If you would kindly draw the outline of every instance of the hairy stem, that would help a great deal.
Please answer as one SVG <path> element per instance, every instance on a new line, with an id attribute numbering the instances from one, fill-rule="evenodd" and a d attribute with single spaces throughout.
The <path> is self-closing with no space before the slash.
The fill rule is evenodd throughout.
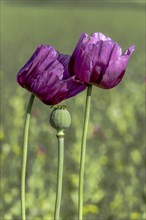
<path id="1" fill-rule="evenodd" d="M 23 146 L 23 156 L 22 160 L 21 177 L 21 219 L 24 220 L 26 219 L 26 215 L 25 200 L 25 191 L 26 173 L 27 157 L 28 140 L 29 129 L 30 121 L 31 112 L 34 99 L 35 96 L 32 94 L 31 94 L 28 105 L 26 113 L 24 129 Z"/>
<path id="2" fill-rule="evenodd" d="M 58 131 L 57 137 L 58 139 L 58 163 L 57 180 L 57 185 L 56 196 L 55 209 L 54 216 L 54 220 L 59 220 L 60 216 L 60 208 L 61 204 L 62 188 L 62 184 L 63 174 L 63 170 L 64 154 L 64 135 L 61 131 L 60 135 Z"/>
<path id="3" fill-rule="evenodd" d="M 84 180 L 85 161 L 86 148 L 86 144 L 87 134 L 89 120 L 90 112 L 91 99 L 92 85 L 88 85 L 86 99 L 85 110 L 84 121 L 82 137 L 81 150 L 80 163 L 79 180 L 79 192 L 78 211 L 78 220 L 82 220 L 83 218 L 83 196 Z"/>

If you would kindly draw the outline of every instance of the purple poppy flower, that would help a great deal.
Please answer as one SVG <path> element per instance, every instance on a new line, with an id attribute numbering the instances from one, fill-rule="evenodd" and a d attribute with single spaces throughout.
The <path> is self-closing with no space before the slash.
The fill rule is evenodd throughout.
<path id="1" fill-rule="evenodd" d="M 64 100 L 76 95 L 82 91 L 86 88 L 85 84 L 77 80 L 75 76 L 70 76 L 68 69 L 68 65 L 70 57 L 69 55 L 65 55 L 58 52 L 51 46 L 44 45 L 40 45 L 36 50 L 32 56 L 25 65 L 19 72 L 17 75 L 17 82 L 23 87 L 35 95 L 43 102 L 48 105 L 54 105 Z"/>
<path id="2" fill-rule="evenodd" d="M 69 64 L 69 71 L 71 75 L 76 75 L 79 80 L 83 82 L 88 84 L 92 84 L 98 87 L 105 89 L 109 89 L 114 87 L 119 84 L 122 79 L 125 72 L 128 61 L 133 51 L 135 46 L 133 45 L 130 47 L 123 53 L 119 45 L 114 41 L 101 33 L 96 33 L 92 34 L 88 40 L 88 36 L 86 33 L 82 33 L 75 49 L 71 57 Z"/>

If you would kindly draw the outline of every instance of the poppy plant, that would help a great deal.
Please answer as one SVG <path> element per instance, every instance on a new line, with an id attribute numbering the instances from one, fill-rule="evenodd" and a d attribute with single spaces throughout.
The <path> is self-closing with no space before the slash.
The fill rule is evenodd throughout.
<path id="1" fill-rule="evenodd" d="M 79 80 L 87 85 L 87 91 L 85 109 L 84 123 L 83 128 L 81 148 L 80 164 L 79 179 L 79 190 L 78 215 L 78 219 L 81 220 L 83 219 L 83 198 L 84 176 L 85 164 L 86 144 L 88 124 L 89 123 L 90 109 L 91 101 L 92 85 L 105 89 L 110 89 L 118 85 L 122 79 L 124 75 L 129 59 L 134 50 L 134 45 L 130 46 L 123 54 L 119 45 L 114 41 L 110 38 L 102 34 L 103 33 L 96 33 L 92 34 L 88 40 L 88 36 L 86 33 L 82 33 L 78 42 L 70 59 L 69 66 L 69 71 L 72 76 L 76 76 Z"/>
<path id="2" fill-rule="evenodd" d="M 17 82 L 24 88 L 31 92 L 31 94 L 26 113 L 26 116 L 24 128 L 23 149 L 22 165 L 21 180 L 21 214 L 22 220 L 26 220 L 25 195 L 25 185 L 26 171 L 27 159 L 28 137 L 30 120 L 31 112 L 35 95 L 44 103 L 48 105 L 55 105 L 64 100 L 74 96 L 86 89 L 86 85 L 78 80 L 75 76 L 70 76 L 68 69 L 68 65 L 70 57 L 69 55 L 61 54 L 57 51 L 56 51 L 54 47 L 46 45 L 40 45 L 28 61 L 22 68 L 17 75 Z M 61 152 L 58 152 L 58 174 L 57 184 L 58 188 L 57 189 L 55 210 L 54 214 L 55 218 L 59 219 L 59 214 L 61 198 L 62 182 L 63 152 L 63 148 L 61 148 Z"/>
<path id="3" fill-rule="evenodd" d="M 63 100 L 67 99 L 76 95 L 82 91 L 86 89 L 85 84 L 81 82 L 74 76 L 70 76 L 68 69 L 68 65 L 70 57 L 69 55 L 60 54 L 54 47 L 45 45 L 40 45 L 36 50 L 32 56 L 25 65 L 19 72 L 17 75 L 17 82 L 23 87 L 39 98 L 42 102 L 48 105 L 53 105 L 57 104 Z"/>
<path id="4" fill-rule="evenodd" d="M 76 75 L 79 80 L 85 83 L 93 85 L 100 87 L 104 89 L 109 89 L 114 87 L 118 85 L 122 79 L 125 72 L 128 61 L 131 55 L 134 50 L 134 45 L 130 46 L 123 54 L 119 44 L 114 41 L 110 38 L 102 34 L 103 33 L 96 33 L 92 34 L 88 40 L 88 36 L 86 33 L 82 33 L 75 49 L 71 57 L 69 64 L 69 70 L 71 75 Z"/>

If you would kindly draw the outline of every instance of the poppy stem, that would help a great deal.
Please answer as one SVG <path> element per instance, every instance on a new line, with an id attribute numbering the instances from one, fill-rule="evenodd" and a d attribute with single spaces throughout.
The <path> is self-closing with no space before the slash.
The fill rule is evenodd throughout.
<path id="1" fill-rule="evenodd" d="M 62 184 L 63 174 L 63 170 L 64 154 L 64 135 L 63 131 L 61 131 L 57 133 L 58 145 L 58 164 L 57 177 L 57 181 L 56 198 L 55 205 L 54 220 L 59 220 L 60 214 L 61 199 L 62 193 Z"/>
<path id="2" fill-rule="evenodd" d="M 86 147 L 87 132 L 88 128 L 90 112 L 91 98 L 92 89 L 92 85 L 88 85 L 86 99 L 85 110 L 84 121 L 82 137 L 81 150 L 80 163 L 79 180 L 79 190 L 78 194 L 79 198 L 78 205 L 78 220 L 82 220 L 83 218 L 83 196 L 84 180 L 85 161 Z"/>
<path id="3" fill-rule="evenodd" d="M 25 190 L 26 174 L 27 157 L 28 140 L 29 127 L 30 121 L 30 117 L 33 103 L 35 95 L 31 94 L 28 104 L 26 112 L 26 114 L 24 128 L 23 146 L 23 148 L 22 162 L 21 175 L 21 218 L 22 220 L 26 220 L 26 215 L 25 198 Z"/>

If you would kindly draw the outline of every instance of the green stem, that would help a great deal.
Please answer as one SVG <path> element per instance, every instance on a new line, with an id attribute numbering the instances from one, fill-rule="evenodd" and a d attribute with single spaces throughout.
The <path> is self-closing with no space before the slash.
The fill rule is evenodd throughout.
<path id="1" fill-rule="evenodd" d="M 21 179 L 21 219 L 24 220 L 26 219 L 25 206 L 25 184 L 26 172 L 27 156 L 28 139 L 29 127 L 30 121 L 30 117 L 33 103 L 35 95 L 31 94 L 28 105 L 26 113 L 24 129 L 23 147 L 23 155 L 22 162 Z"/>
<path id="2" fill-rule="evenodd" d="M 84 182 L 84 178 L 85 162 L 86 146 L 86 142 L 88 126 L 90 113 L 91 96 L 92 89 L 92 85 L 88 85 L 86 99 L 85 112 L 84 119 L 83 132 L 82 136 L 81 151 L 80 164 L 79 181 L 79 194 L 78 211 L 78 220 L 82 220 L 83 218 L 83 194 Z"/>
<path id="3" fill-rule="evenodd" d="M 54 216 L 54 220 L 59 220 L 60 212 L 61 201 L 62 189 L 62 185 L 63 173 L 63 169 L 64 153 L 64 135 L 63 131 L 57 133 L 58 143 L 58 163 L 57 180 L 57 185 L 56 196 L 55 209 Z"/>

